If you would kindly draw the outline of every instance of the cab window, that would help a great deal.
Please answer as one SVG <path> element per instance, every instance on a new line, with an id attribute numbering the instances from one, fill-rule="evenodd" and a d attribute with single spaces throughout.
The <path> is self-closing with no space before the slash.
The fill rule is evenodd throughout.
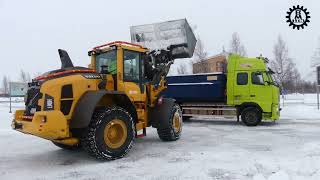
<path id="1" fill-rule="evenodd" d="M 263 75 L 262 72 L 254 72 L 251 74 L 251 78 L 252 84 L 259 85 L 264 85 Z"/>
<path id="2" fill-rule="evenodd" d="M 124 67 L 123 65 L 124 71 L 123 69 L 124 75 L 124 81 L 129 81 L 138 82 L 140 79 L 140 58 L 140 53 L 138 52 L 128 50 L 124 50 Z"/>
<path id="3" fill-rule="evenodd" d="M 116 50 L 112 50 L 112 51 L 105 52 L 97 55 L 96 58 L 96 71 L 100 73 L 101 73 L 101 66 L 106 66 L 108 73 L 112 74 L 116 74 L 117 72 L 117 63 L 116 58 L 117 60 Z"/>
<path id="4" fill-rule="evenodd" d="M 248 74 L 246 73 L 238 73 L 237 76 L 237 85 L 246 85 L 248 82 Z"/>

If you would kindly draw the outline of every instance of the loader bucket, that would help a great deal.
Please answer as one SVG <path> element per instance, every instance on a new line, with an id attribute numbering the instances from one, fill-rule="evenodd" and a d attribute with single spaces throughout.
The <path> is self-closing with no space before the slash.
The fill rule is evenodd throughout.
<path id="1" fill-rule="evenodd" d="M 178 20 L 168 21 L 164 22 L 151 24 L 134 26 L 130 27 L 131 37 L 131 41 L 134 43 L 139 44 L 151 50 L 156 50 L 167 49 L 171 51 L 173 58 L 188 58 L 192 57 L 195 47 L 197 41 L 193 32 L 188 23 L 186 19 L 182 19 Z"/>

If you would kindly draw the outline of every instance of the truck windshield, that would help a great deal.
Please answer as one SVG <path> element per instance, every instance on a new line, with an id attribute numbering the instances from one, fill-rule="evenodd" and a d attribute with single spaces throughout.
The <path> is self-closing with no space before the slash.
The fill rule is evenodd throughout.
<path id="1" fill-rule="evenodd" d="M 270 83 L 276 86 L 279 86 L 277 82 L 276 82 L 273 74 L 275 73 L 267 72 L 266 73 L 267 75 Z"/>
<path id="2" fill-rule="evenodd" d="M 117 70 L 117 63 L 116 58 L 117 60 L 116 51 L 114 50 L 110 50 L 112 51 L 105 52 L 100 54 L 96 56 L 96 71 L 100 73 L 101 73 L 101 66 L 107 66 L 107 69 L 110 74 L 116 74 Z"/>

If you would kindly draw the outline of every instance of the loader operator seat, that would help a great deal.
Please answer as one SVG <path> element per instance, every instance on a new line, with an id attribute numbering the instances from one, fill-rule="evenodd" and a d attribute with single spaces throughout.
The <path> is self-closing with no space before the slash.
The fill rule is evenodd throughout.
<path id="1" fill-rule="evenodd" d="M 96 68 L 99 73 L 101 73 L 101 70 L 102 66 L 106 66 L 109 74 L 116 74 L 117 70 L 117 60 L 116 53 L 113 49 L 112 51 L 105 52 L 97 55 L 96 58 Z"/>

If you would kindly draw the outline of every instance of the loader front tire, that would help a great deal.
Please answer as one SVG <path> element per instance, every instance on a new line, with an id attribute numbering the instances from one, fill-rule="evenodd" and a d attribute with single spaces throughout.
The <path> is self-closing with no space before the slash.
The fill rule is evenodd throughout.
<path id="1" fill-rule="evenodd" d="M 174 141 L 179 139 L 182 131 L 182 127 L 183 123 L 182 118 L 182 112 L 179 106 L 180 105 L 175 104 L 172 108 L 169 118 L 169 126 L 167 127 L 161 127 L 157 128 L 157 132 L 160 139 L 164 141 Z"/>
<path id="2" fill-rule="evenodd" d="M 121 158 L 132 148 L 134 140 L 135 134 L 135 125 L 131 116 L 127 111 L 122 108 L 115 106 L 112 107 L 100 108 L 95 111 L 92 117 L 92 119 L 81 140 L 82 147 L 92 156 L 98 159 L 103 160 L 112 160 L 116 159 Z"/>

